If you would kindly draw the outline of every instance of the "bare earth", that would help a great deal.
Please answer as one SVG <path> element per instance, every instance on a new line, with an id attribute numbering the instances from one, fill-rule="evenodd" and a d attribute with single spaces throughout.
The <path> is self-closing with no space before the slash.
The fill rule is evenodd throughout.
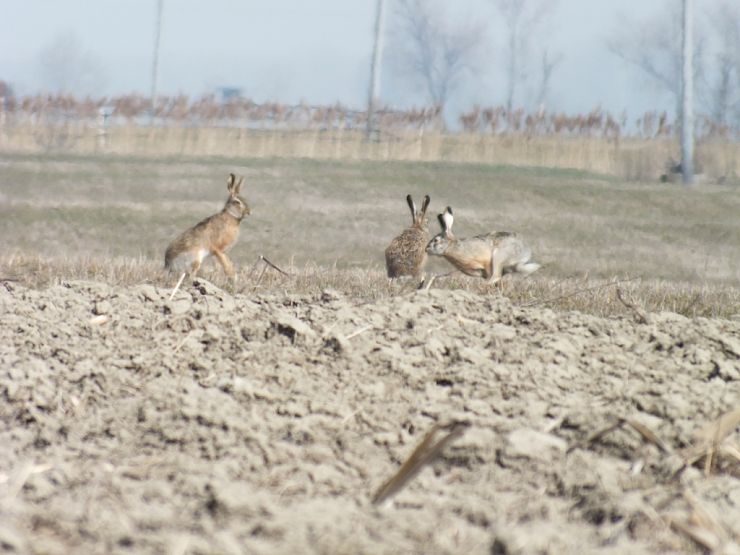
<path id="1" fill-rule="evenodd" d="M 705 457 L 681 471 L 683 462 L 704 426 L 740 405 L 740 322 L 688 318 L 669 313 L 650 314 L 647 324 L 628 316 L 606 319 L 580 313 L 516 307 L 503 297 L 446 290 L 412 293 L 361 304 L 330 290 L 314 297 L 231 295 L 202 280 L 185 286 L 170 302 L 169 291 L 146 284 L 124 288 L 77 280 L 37 291 L 14 283 L 0 283 L 0 551 L 22 553 L 580 553 L 702 552 L 691 530 L 724 553 L 740 552 L 740 466 L 732 451 L 740 438 L 737 430 L 724 437 L 709 469 Z M 375 490 L 391 476 L 435 423 L 464 419 L 471 427 L 389 502 L 376 507 L 369 502 Z M 591 437 L 622 418 L 636 422 Z"/>

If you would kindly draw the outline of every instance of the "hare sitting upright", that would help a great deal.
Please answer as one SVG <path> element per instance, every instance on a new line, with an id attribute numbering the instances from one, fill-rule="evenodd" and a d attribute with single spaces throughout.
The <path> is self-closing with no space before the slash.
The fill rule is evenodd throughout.
<path id="1" fill-rule="evenodd" d="M 412 276 L 416 279 L 421 278 L 427 257 L 425 247 L 428 240 L 427 222 L 425 216 L 430 200 L 429 195 L 425 196 L 422 206 L 421 212 L 417 212 L 415 204 L 410 194 L 406 198 L 412 217 L 412 225 L 406 229 L 399 235 L 393 239 L 385 251 L 386 268 L 388 277 L 393 278 L 404 276 Z"/>
<path id="2" fill-rule="evenodd" d="M 466 275 L 485 278 L 496 284 L 504 274 L 511 273 L 529 274 L 540 268 L 539 264 L 531 261 L 531 249 L 514 233 L 499 231 L 458 240 L 452 233 L 453 216 L 452 209 L 448 206 L 443 214 L 439 214 L 438 218 L 442 231 L 431 240 L 425 249 L 428 254 L 441 256 Z"/>
<path id="3" fill-rule="evenodd" d="M 239 181 L 232 172 L 227 181 L 227 189 L 230 195 L 223 208 L 220 212 L 205 219 L 185 231 L 170 243 L 166 250 L 165 257 L 165 269 L 185 271 L 192 277 L 196 275 L 204 259 L 212 255 L 217 259 L 227 276 L 233 280 L 237 277 L 233 265 L 226 253 L 237 241 L 239 233 L 239 227 L 242 219 L 251 212 L 246 200 L 239 195 L 244 178 L 240 176 Z"/>

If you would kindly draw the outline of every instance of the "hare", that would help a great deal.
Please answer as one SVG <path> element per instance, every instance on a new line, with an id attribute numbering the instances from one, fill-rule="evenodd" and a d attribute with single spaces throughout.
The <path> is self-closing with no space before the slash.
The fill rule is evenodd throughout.
<path id="1" fill-rule="evenodd" d="M 514 233 L 498 231 L 459 240 L 452 234 L 453 216 L 452 209 L 448 206 L 443 214 L 437 216 L 443 231 L 431 239 L 426 248 L 426 252 L 431 255 L 441 256 L 466 275 L 487 279 L 493 283 L 500 281 L 503 275 L 509 273 L 529 274 L 540 268 L 540 264 L 531 261 L 531 249 Z"/>
<path id="2" fill-rule="evenodd" d="M 421 277 L 427 257 L 425 247 L 428 240 L 428 233 L 425 215 L 431 198 L 426 194 L 420 212 L 416 210 L 416 206 L 410 194 L 406 198 L 412 217 L 412 225 L 406 229 L 399 235 L 393 239 L 385 251 L 386 268 L 388 277 L 393 278 L 404 276 L 413 276 L 416 280 Z"/>
<path id="3" fill-rule="evenodd" d="M 192 278 L 196 275 L 204 259 L 212 255 L 216 258 L 229 278 L 235 281 L 236 275 L 233 264 L 225 253 L 238 241 L 239 227 L 242 219 L 251 212 L 246 200 L 239 194 L 244 178 L 240 177 L 237 182 L 237 178 L 232 172 L 227 181 L 227 188 L 229 196 L 223 208 L 220 212 L 205 219 L 185 231 L 170 243 L 166 250 L 165 257 L 165 268 L 172 271 L 177 267 L 185 270 Z"/>

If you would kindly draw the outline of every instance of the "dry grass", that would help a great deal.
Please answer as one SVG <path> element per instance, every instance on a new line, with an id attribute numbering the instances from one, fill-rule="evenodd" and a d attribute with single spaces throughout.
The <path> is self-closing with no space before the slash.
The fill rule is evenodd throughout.
<path id="1" fill-rule="evenodd" d="M 617 296 L 617 286 L 646 312 L 670 311 L 689 317 L 703 317 L 740 319 L 740 290 L 730 287 L 618 277 L 608 279 L 570 278 L 555 279 L 542 274 L 521 278 L 505 278 L 504 290 L 480 280 L 457 274 L 435 280 L 434 288 L 463 290 L 482 295 L 505 295 L 516 305 L 527 307 L 534 306 L 561 311 L 573 310 L 603 316 L 618 316 L 633 317 L 633 311 L 622 303 Z M 367 302 L 392 296 L 412 294 L 417 290 L 413 281 L 390 282 L 383 271 L 370 269 L 326 267 L 309 264 L 302 267 L 287 266 L 288 277 L 266 266 L 257 257 L 252 264 L 243 268 L 236 284 L 232 284 L 216 266 L 209 266 L 201 273 L 204 277 L 224 289 L 241 294 L 320 295 L 330 290 L 359 302 Z M 167 274 L 158 263 L 144 258 L 50 258 L 35 256 L 13 255 L 0 258 L 0 282 L 8 280 L 33 288 L 42 288 L 72 280 L 99 281 L 115 285 L 128 285 L 151 283 L 164 287 L 175 287 L 179 276 Z"/>
<path id="2" fill-rule="evenodd" d="M 362 131 L 343 129 L 304 129 L 280 130 L 219 127 L 166 127 L 150 128 L 131 125 L 102 130 L 83 122 L 71 121 L 61 126 L 18 124 L 0 127 L 0 149 L 9 152 L 33 154 L 54 152 L 81 155 L 106 155 L 151 157 L 172 156 L 204 156 L 268 158 L 276 157 L 333 160 L 430 161 L 512 165 L 548 168 L 566 168 L 617 176 L 632 180 L 658 180 L 669 158 L 679 159 L 678 143 L 668 139 L 624 139 L 616 141 L 601 137 L 578 137 L 480 134 L 476 133 L 446 134 L 435 131 L 396 130 L 383 134 L 381 141 L 367 142 Z M 719 140 L 708 140 L 697 145 L 698 164 L 710 180 L 721 178 L 736 182 L 740 179 L 740 144 Z"/>
<path id="3" fill-rule="evenodd" d="M 449 204 L 455 208 L 457 233 L 462 237 L 498 228 L 519 232 L 533 247 L 536 260 L 545 266 L 531 278 L 507 281 L 505 293 L 516 303 L 604 314 L 632 314 L 637 310 L 668 310 L 691 316 L 732 317 L 740 313 L 740 195 L 734 187 L 708 186 L 691 190 L 665 184 L 628 183 L 595 174 L 567 170 L 443 163 L 200 158 L 140 158 L 14 155 L 0 155 L 0 234 L 6 239 L 0 249 L 0 277 L 15 278 L 34 288 L 63 280 L 92 279 L 120 285 L 149 281 L 173 287 L 177 277 L 167 277 L 162 270 L 164 247 L 178 232 L 220 209 L 226 196 L 225 177 L 231 170 L 246 175 L 245 196 L 254 210 L 242 225 L 242 236 L 231 255 L 241 275 L 237 291 L 317 294 L 328 288 L 361 300 L 410 292 L 414 285 L 389 283 L 384 274 L 383 251 L 392 237 L 410 223 L 404 196 L 431 194 L 430 233 L 436 233 L 435 214 Z M 500 294 L 494 287 L 477 280 L 455 275 L 437 280 L 433 287 L 459 288 L 486 294 Z M 210 262 L 203 271 L 207 278 L 224 287 L 229 284 Z M 450 269 L 443 260 L 431 259 L 428 273 L 445 273 Z M 287 277 L 260 262 L 261 254 L 293 275 Z M 620 280 L 623 298 L 620 302 L 613 281 Z"/>

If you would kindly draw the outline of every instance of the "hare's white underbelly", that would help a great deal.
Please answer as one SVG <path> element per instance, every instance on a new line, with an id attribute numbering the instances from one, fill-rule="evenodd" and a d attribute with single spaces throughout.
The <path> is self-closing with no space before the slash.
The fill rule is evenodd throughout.
<path id="1" fill-rule="evenodd" d="M 195 250 L 182 252 L 173 260 L 172 265 L 173 269 L 184 271 L 188 269 L 196 260 L 201 263 L 211 255 L 211 252 L 207 249 L 202 248 Z"/>

